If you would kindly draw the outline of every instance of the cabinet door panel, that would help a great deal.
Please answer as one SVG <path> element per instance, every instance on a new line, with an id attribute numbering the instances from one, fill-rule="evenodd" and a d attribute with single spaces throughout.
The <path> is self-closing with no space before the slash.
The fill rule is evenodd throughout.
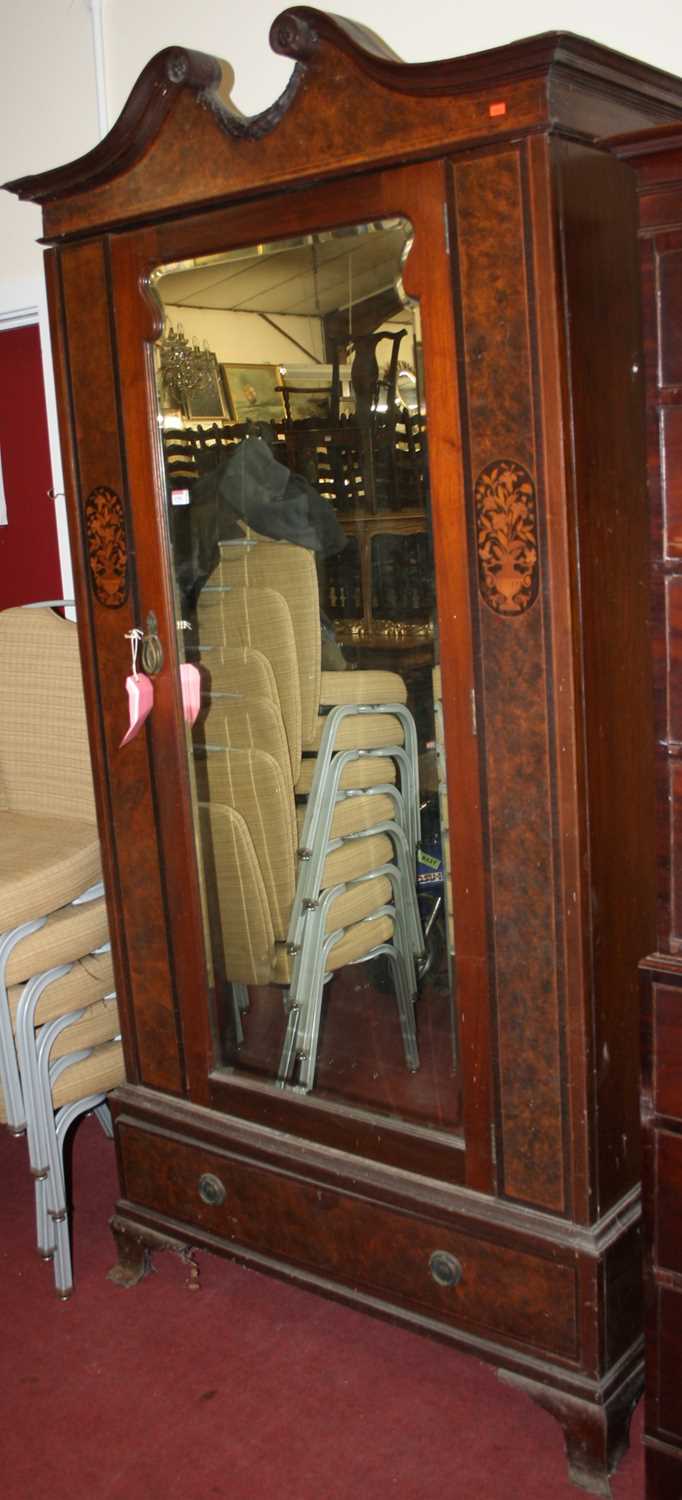
<path id="1" fill-rule="evenodd" d="M 682 1137 L 665 1131 L 659 1131 L 656 1140 L 656 1261 L 661 1268 L 678 1273 L 682 1272 Z"/>
<path id="2" fill-rule="evenodd" d="M 545 583 L 543 460 L 537 440 L 523 173 L 521 152 L 507 148 L 453 164 L 453 191 L 457 225 L 458 293 L 463 372 L 463 409 L 473 501 L 471 522 L 477 567 L 478 690 L 486 740 L 495 751 L 486 758 L 486 826 L 490 863 L 491 939 L 497 1000 L 500 1171 L 505 1191 L 513 1197 L 559 1211 L 566 1205 L 563 1172 L 563 1087 L 559 1037 L 562 973 L 554 948 L 561 919 L 554 858 L 554 752 L 551 727 L 551 657 Z"/>
<path id="3" fill-rule="evenodd" d="M 121 397 L 131 481 L 137 494 L 149 496 L 143 507 L 145 545 L 137 560 L 142 619 L 154 608 L 166 656 L 155 685 L 155 705 L 150 726 L 159 832 L 176 969 L 182 1034 L 193 1098 L 204 1100 L 209 1070 L 215 1066 L 229 1091 L 237 1113 L 242 1106 L 250 1041 L 256 1033 L 258 1012 L 286 1020 L 277 983 L 287 984 L 286 963 L 280 964 L 267 987 L 260 969 L 251 982 L 247 1011 L 226 991 L 213 951 L 208 966 L 209 985 L 225 994 L 210 1010 L 206 1001 L 200 881 L 195 854 L 195 829 L 206 791 L 192 787 L 184 728 L 180 716 L 179 668 L 187 641 L 179 642 L 176 622 L 185 612 L 185 598 L 176 592 L 170 549 L 184 519 L 180 500 L 167 514 L 163 452 L 154 405 L 152 344 L 162 327 L 145 290 L 145 278 L 188 260 L 233 253 L 244 272 L 250 246 L 265 247 L 262 265 L 296 253 L 292 234 L 308 221 L 319 254 L 312 273 L 308 317 L 313 317 L 324 282 L 324 259 L 341 248 L 349 226 L 367 227 L 359 246 L 377 241 L 380 223 L 400 215 L 412 226 L 413 243 L 402 270 L 407 295 L 416 300 L 423 367 L 418 376 L 428 391 L 429 480 L 440 619 L 439 629 L 445 758 L 457 770 L 443 837 L 450 838 L 457 1003 L 461 1052 L 453 1069 L 452 1028 L 443 1042 L 430 1035 L 432 1008 L 426 1003 L 416 1013 L 422 1036 L 422 1066 L 411 1085 L 400 1016 L 391 993 L 371 995 L 348 969 L 347 991 L 358 1013 L 351 1030 L 335 1040 L 334 1025 L 344 1005 L 323 1004 L 320 1048 L 347 1070 L 342 1091 L 327 1085 L 327 1099 L 337 1102 L 351 1148 L 382 1153 L 382 1116 L 425 1130 L 426 1163 L 429 1128 L 465 1129 L 468 1181 L 479 1189 L 491 1185 L 491 1159 L 484 872 L 480 820 L 479 743 L 472 711 L 473 675 L 466 522 L 457 452 L 456 357 L 448 261 L 433 248 L 445 244 L 445 178 L 442 163 L 357 180 L 351 188 L 318 191 L 270 200 L 266 211 L 256 203 L 121 237 L 112 247 L 116 331 L 122 365 L 136 374 L 122 386 Z M 377 585 L 377 551 L 370 526 L 367 577 L 372 595 L 372 620 L 365 614 L 354 637 L 360 656 L 378 610 L 393 656 L 408 647 L 422 672 L 428 625 L 410 593 L 416 519 L 399 531 L 403 469 L 387 487 L 375 452 L 372 527 L 391 539 L 391 557 Z M 265 400 L 264 367 L 248 361 L 223 358 L 231 405 L 228 427 L 246 402 Z M 252 1069 L 267 1118 L 264 1078 L 283 1084 L 293 1128 L 305 1100 L 284 1071 L 281 1033 L 271 1045 L 267 1069 Z M 385 1050 L 376 1030 L 385 1019 L 395 1022 L 397 1045 L 394 1072 L 399 1090 L 381 1097 Z M 378 1045 L 372 1092 L 361 1091 L 353 1046 L 365 1063 Z M 350 641 L 354 621 L 346 617 L 345 581 L 340 577 L 329 586 Z M 277 363 L 270 366 L 270 416 L 276 419 Z M 344 277 L 344 286 L 359 284 L 363 263 L 358 260 Z M 276 682 L 286 738 L 295 720 L 285 718 L 282 680 Z M 286 900 L 278 917 L 277 943 L 285 943 Z M 401 609 L 415 638 L 403 636 L 394 618 Z M 375 338 L 355 322 L 354 347 Z M 461 1140 L 453 1135 L 453 1167 L 458 1176 Z M 430 1057 L 449 1074 L 433 1082 Z M 247 829 L 255 848 L 261 835 L 255 823 Z M 240 800 L 233 777 L 225 796 Z M 141 385 L 148 391 L 147 410 L 138 399 Z M 265 870 L 266 833 L 258 857 Z M 284 830 L 276 848 L 278 860 L 285 848 Z M 226 679 L 219 691 L 229 699 L 232 688 Z M 432 730 L 420 750 L 438 742 Z M 232 589 L 221 575 L 216 592 Z M 292 410 L 297 392 L 285 387 Z M 235 981 L 245 988 L 248 978 L 240 971 Z M 241 1027 L 247 1044 L 234 1045 Z M 212 1033 L 208 1038 L 206 1014 L 212 1013 Z M 404 561 L 395 567 L 399 540 Z M 418 1103 L 402 1097 L 406 1087 Z M 230 650 L 233 635 L 219 646 Z"/>
<path id="4" fill-rule="evenodd" d="M 654 1072 L 654 1108 L 656 1113 L 682 1122 L 682 991 L 679 987 L 656 984 L 654 988 L 654 1050 L 653 1054 Z"/>
<path id="5" fill-rule="evenodd" d="M 668 1435 L 682 1440 L 682 1386 L 679 1369 L 679 1352 L 682 1345 L 682 1296 L 679 1292 L 660 1287 L 657 1292 L 658 1310 L 658 1374 L 657 1378 L 658 1410 L 658 1420 L 656 1427 L 662 1436 Z"/>
<path id="6" fill-rule="evenodd" d="M 660 471 L 663 490 L 665 555 L 671 558 L 682 558 L 682 406 L 665 408 L 660 415 Z"/>
<path id="7" fill-rule="evenodd" d="M 105 747 L 107 784 L 102 790 L 102 800 L 111 818 L 113 870 L 127 897 L 125 923 L 115 933 L 116 978 L 122 1004 L 134 1004 L 137 1021 L 129 1045 L 128 1070 L 146 1085 L 181 1093 L 185 1078 L 176 1018 L 175 986 L 165 926 L 165 895 L 159 862 L 154 804 L 148 793 L 150 772 L 149 743 L 144 733 L 122 751 L 119 744 L 127 726 L 125 680 L 130 668 L 130 643 L 125 634 L 138 624 L 134 556 L 140 518 L 132 515 L 116 392 L 116 354 L 109 316 L 106 248 L 100 241 L 61 252 L 59 289 L 67 329 L 66 344 L 72 383 L 71 423 L 78 447 L 77 494 L 72 497 L 72 513 L 78 517 L 77 551 L 74 559 L 79 583 L 79 613 L 92 619 L 98 688 L 97 700 L 90 704 L 92 737 L 102 736 Z"/>
<path id="8" fill-rule="evenodd" d="M 659 329 L 659 378 L 661 386 L 671 386 L 682 384 L 682 249 L 669 249 L 659 254 L 657 261 L 660 318 Z"/>

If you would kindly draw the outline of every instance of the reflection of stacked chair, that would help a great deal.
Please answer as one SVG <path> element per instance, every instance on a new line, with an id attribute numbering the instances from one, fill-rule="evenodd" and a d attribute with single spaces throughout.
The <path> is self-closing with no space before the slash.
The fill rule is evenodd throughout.
<path id="1" fill-rule="evenodd" d="M 0 1115 L 16 1135 L 26 1130 L 32 1171 L 35 1176 L 39 1250 L 54 1261 L 57 1289 L 66 1296 L 72 1287 L 62 1156 L 63 1139 L 71 1121 L 88 1109 L 100 1109 L 108 1091 L 124 1078 L 102 886 L 98 883 L 100 864 L 76 629 L 47 609 L 13 609 L 0 614 L 0 685 L 4 709 L 0 725 Z"/>
<path id="2" fill-rule="evenodd" d="M 313 1084 L 325 977 L 342 966 L 385 952 L 392 965 L 407 1068 L 414 1070 L 419 1063 L 414 1022 L 415 960 L 423 944 L 414 889 L 414 860 L 418 829 L 416 737 L 401 678 L 389 673 L 321 673 L 319 606 L 314 557 L 306 549 L 246 534 L 243 541 L 221 545 L 221 562 L 199 600 L 198 627 L 210 681 L 203 747 L 197 746 L 198 787 L 214 862 L 213 898 L 223 938 L 226 975 L 239 986 L 277 982 L 289 987 L 288 1023 L 278 1076 L 286 1082 L 298 1055 L 302 1088 Z"/>
<path id="3" fill-rule="evenodd" d="M 452 872 L 449 827 L 449 813 L 442 694 L 441 669 L 439 665 L 433 668 L 432 677 L 434 702 L 438 800 L 441 832 L 448 963 L 452 982 L 452 962 L 455 952 L 455 943 L 452 884 Z"/>

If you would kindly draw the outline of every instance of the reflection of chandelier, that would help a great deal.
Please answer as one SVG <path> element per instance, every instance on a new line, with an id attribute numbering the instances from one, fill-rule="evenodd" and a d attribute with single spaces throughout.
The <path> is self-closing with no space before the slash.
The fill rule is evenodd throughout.
<path id="1" fill-rule="evenodd" d="M 168 393 L 180 401 L 182 397 L 198 389 L 209 382 L 211 372 L 212 356 L 207 347 L 200 348 L 198 344 L 190 344 L 180 324 L 176 330 L 170 324 L 159 345 L 161 378 Z"/>

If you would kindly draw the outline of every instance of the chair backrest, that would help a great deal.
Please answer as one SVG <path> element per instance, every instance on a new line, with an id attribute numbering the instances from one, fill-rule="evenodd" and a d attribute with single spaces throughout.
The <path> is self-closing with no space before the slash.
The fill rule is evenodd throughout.
<path id="1" fill-rule="evenodd" d="M 301 706 L 297 651 L 290 611 L 282 595 L 272 588 L 212 585 L 203 590 L 198 603 L 198 625 L 201 642 L 208 645 L 249 647 L 261 652 L 269 661 L 274 675 L 289 749 L 292 781 L 295 785 L 300 770 L 302 741 L 301 728 Z M 211 653 L 206 664 L 211 667 Z"/>
<path id="2" fill-rule="evenodd" d="M 39 814 L 76 818 L 95 823 L 96 817 L 76 625 L 47 609 L 13 608 L 0 613 L 0 806 L 17 813 Z"/>
<path id="3" fill-rule="evenodd" d="M 209 699 L 201 721 L 208 755 L 215 754 L 214 746 L 221 745 L 229 749 L 264 750 L 275 759 L 285 782 L 291 782 L 291 771 L 287 741 L 278 704 L 267 698 L 249 695 L 248 697 Z M 200 758 L 202 750 L 201 743 L 195 739 L 195 756 Z"/>
<path id="4" fill-rule="evenodd" d="M 280 709 L 280 704 L 276 681 L 271 665 L 262 652 L 248 647 L 228 647 L 216 646 L 204 655 L 200 655 L 202 675 L 202 692 L 214 694 L 223 693 L 235 694 L 243 697 L 249 695 L 268 698 Z M 201 642 L 198 649 L 201 654 Z"/>
<path id="5" fill-rule="evenodd" d="M 275 759 L 264 750 L 233 749 L 207 755 L 205 761 L 196 761 L 198 800 L 213 807 L 228 806 L 238 812 L 246 824 L 261 873 L 271 920 L 276 938 L 282 942 L 286 937 L 295 887 L 297 834 L 294 801 L 290 780 L 286 779 Z M 216 884 L 221 887 L 224 872 L 216 860 Z"/>
<path id="6" fill-rule="evenodd" d="M 225 584 L 240 582 L 251 588 L 272 588 L 282 595 L 288 606 L 295 636 L 300 688 L 302 733 L 304 743 L 311 737 L 320 699 L 321 644 L 319 592 L 314 554 L 310 550 L 286 541 L 274 541 L 244 527 L 245 542 L 222 542 L 218 579 Z"/>
<path id="7" fill-rule="evenodd" d="M 199 803 L 202 840 L 205 848 L 210 848 L 212 860 L 219 878 L 207 882 L 207 896 L 211 933 L 221 935 L 223 948 L 222 959 L 226 978 L 237 983 L 263 985 L 271 981 L 276 962 L 275 936 L 264 884 L 259 864 L 245 819 L 237 810 L 227 805 Z"/>

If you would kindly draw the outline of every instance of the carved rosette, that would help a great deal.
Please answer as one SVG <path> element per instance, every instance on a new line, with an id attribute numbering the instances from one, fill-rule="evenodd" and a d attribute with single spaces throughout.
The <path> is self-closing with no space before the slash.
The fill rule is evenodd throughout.
<path id="1" fill-rule="evenodd" d="M 522 614 L 534 604 L 538 591 L 538 545 L 536 497 L 532 477 L 523 466 L 513 460 L 499 459 L 486 465 L 477 478 L 474 492 L 480 593 L 485 603 L 497 614 L 511 616 Z"/>
<path id="2" fill-rule="evenodd" d="M 94 594 L 100 604 L 108 608 L 119 608 L 127 599 L 129 583 L 128 570 L 128 549 L 124 508 L 120 498 L 111 488 L 100 486 L 91 491 L 84 503 L 84 514 L 89 566 Z"/>

